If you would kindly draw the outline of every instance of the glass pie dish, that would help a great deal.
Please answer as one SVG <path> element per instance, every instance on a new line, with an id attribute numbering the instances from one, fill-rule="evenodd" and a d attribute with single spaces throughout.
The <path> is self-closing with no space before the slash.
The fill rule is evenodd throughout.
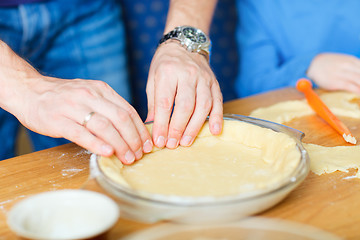
<path id="1" fill-rule="evenodd" d="M 166 195 L 136 190 L 126 185 L 120 184 L 115 181 L 104 172 L 99 163 L 101 158 L 100 156 L 96 156 L 95 169 L 97 173 L 95 176 L 96 180 L 101 187 L 118 202 L 121 210 L 121 216 L 125 218 L 147 223 L 152 223 L 165 220 L 170 221 L 189 224 L 196 223 L 202 224 L 207 223 L 221 223 L 235 221 L 243 218 L 263 211 L 277 204 L 305 179 L 309 171 L 309 160 L 308 155 L 301 142 L 304 134 L 294 129 L 275 123 L 263 120 L 239 115 L 229 114 L 223 116 L 225 121 L 238 121 L 285 134 L 295 141 L 294 147 L 298 153 L 299 159 L 290 173 L 279 182 L 271 187 L 263 190 L 246 192 L 231 195 L 221 196 L 186 196 Z"/>

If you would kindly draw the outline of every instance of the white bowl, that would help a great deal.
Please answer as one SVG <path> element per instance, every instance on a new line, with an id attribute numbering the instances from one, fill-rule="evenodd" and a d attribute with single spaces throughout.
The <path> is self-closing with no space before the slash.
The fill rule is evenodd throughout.
<path id="1" fill-rule="evenodd" d="M 15 204 L 9 212 L 7 220 L 10 229 L 20 236 L 31 239 L 80 239 L 94 237 L 106 231 L 116 223 L 119 217 L 119 210 L 118 206 L 113 200 L 106 196 L 96 192 L 84 190 L 61 190 L 59 191 L 54 191 L 38 194 L 25 199 Z"/>

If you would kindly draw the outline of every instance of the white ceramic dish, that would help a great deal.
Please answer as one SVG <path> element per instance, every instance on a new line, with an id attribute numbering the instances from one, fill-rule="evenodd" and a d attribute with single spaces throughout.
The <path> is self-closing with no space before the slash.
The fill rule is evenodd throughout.
<path id="1" fill-rule="evenodd" d="M 146 193 L 137 191 L 118 184 L 104 174 L 97 163 L 96 168 L 97 173 L 96 179 L 100 186 L 108 193 L 116 198 L 122 212 L 122 217 L 124 217 L 143 222 L 155 222 L 165 220 L 186 223 L 220 223 L 238 220 L 244 217 L 258 213 L 273 206 L 279 202 L 304 180 L 309 171 L 309 161 L 307 153 L 301 143 L 303 133 L 291 128 L 278 124 L 258 119 L 237 115 L 225 115 L 224 120 L 242 121 L 262 127 L 271 129 L 277 132 L 282 132 L 290 136 L 295 139 L 297 150 L 300 152 L 301 158 L 298 164 L 290 176 L 285 179 L 275 187 L 266 191 L 254 193 L 220 197 L 190 197 L 168 196 Z"/>
<path id="2" fill-rule="evenodd" d="M 10 229 L 20 236 L 29 239 L 83 239 L 96 236 L 104 232 L 114 225 L 119 217 L 119 209 L 117 204 L 111 199 L 103 194 L 91 191 L 83 190 L 61 190 L 42 193 L 27 198 L 15 204 L 9 212 L 7 221 Z"/>

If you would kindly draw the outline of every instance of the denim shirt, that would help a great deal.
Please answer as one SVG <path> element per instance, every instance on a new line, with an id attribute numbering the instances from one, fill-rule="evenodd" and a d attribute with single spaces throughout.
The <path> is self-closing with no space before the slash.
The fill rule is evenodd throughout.
<path id="1" fill-rule="evenodd" d="M 43 1 L 45 0 L 4 0 L 0 1 L 0 7 L 10 7 L 17 6 L 21 4 L 24 4 L 38 2 Z"/>

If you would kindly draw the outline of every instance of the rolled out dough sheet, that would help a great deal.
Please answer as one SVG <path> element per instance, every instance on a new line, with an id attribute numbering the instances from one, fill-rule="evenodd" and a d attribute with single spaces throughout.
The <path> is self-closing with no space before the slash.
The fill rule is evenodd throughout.
<path id="1" fill-rule="evenodd" d="M 310 160 L 310 167 L 312 171 L 316 174 L 320 175 L 324 173 L 331 173 L 337 171 L 348 172 L 348 169 L 352 168 L 359 169 L 360 165 L 360 146 L 346 146 L 326 147 L 314 144 L 303 144 L 305 148 L 308 152 Z M 356 177 L 360 178 L 358 170 Z"/>
<path id="2" fill-rule="evenodd" d="M 191 147 L 179 147 L 173 150 L 167 149 L 156 149 L 151 153 L 146 155 L 140 160 L 129 166 L 120 164 L 119 160 L 114 157 L 100 159 L 100 166 L 103 172 L 119 184 L 125 185 L 137 190 L 164 195 L 189 196 L 195 197 L 200 196 L 218 196 L 235 195 L 240 193 L 255 192 L 271 188 L 278 185 L 293 172 L 299 163 L 301 155 L 296 145 L 296 141 L 288 135 L 240 121 L 225 120 L 222 134 L 214 137 L 209 131 L 207 122 L 203 127 L 200 133 Z"/>
<path id="3" fill-rule="evenodd" d="M 360 145 L 352 146 L 346 146 L 326 147 L 314 144 L 303 144 L 309 155 L 311 164 L 311 171 L 319 175 L 326 173 L 330 173 L 338 171 L 348 172 L 349 168 L 360 169 Z M 257 109 L 252 112 L 249 116 L 276 122 L 282 124 L 284 124 L 296 118 L 314 114 L 315 113 L 310 107 L 305 100 L 296 100 L 294 101 L 286 101 L 275 104 L 271 106 Z M 333 92 L 331 93 L 322 94 L 320 97 L 335 115 L 339 116 L 348 117 L 356 119 L 360 119 L 360 106 L 352 101 L 360 99 L 360 96 L 352 93 L 344 92 Z M 360 178 L 359 170 L 355 177 Z"/>

